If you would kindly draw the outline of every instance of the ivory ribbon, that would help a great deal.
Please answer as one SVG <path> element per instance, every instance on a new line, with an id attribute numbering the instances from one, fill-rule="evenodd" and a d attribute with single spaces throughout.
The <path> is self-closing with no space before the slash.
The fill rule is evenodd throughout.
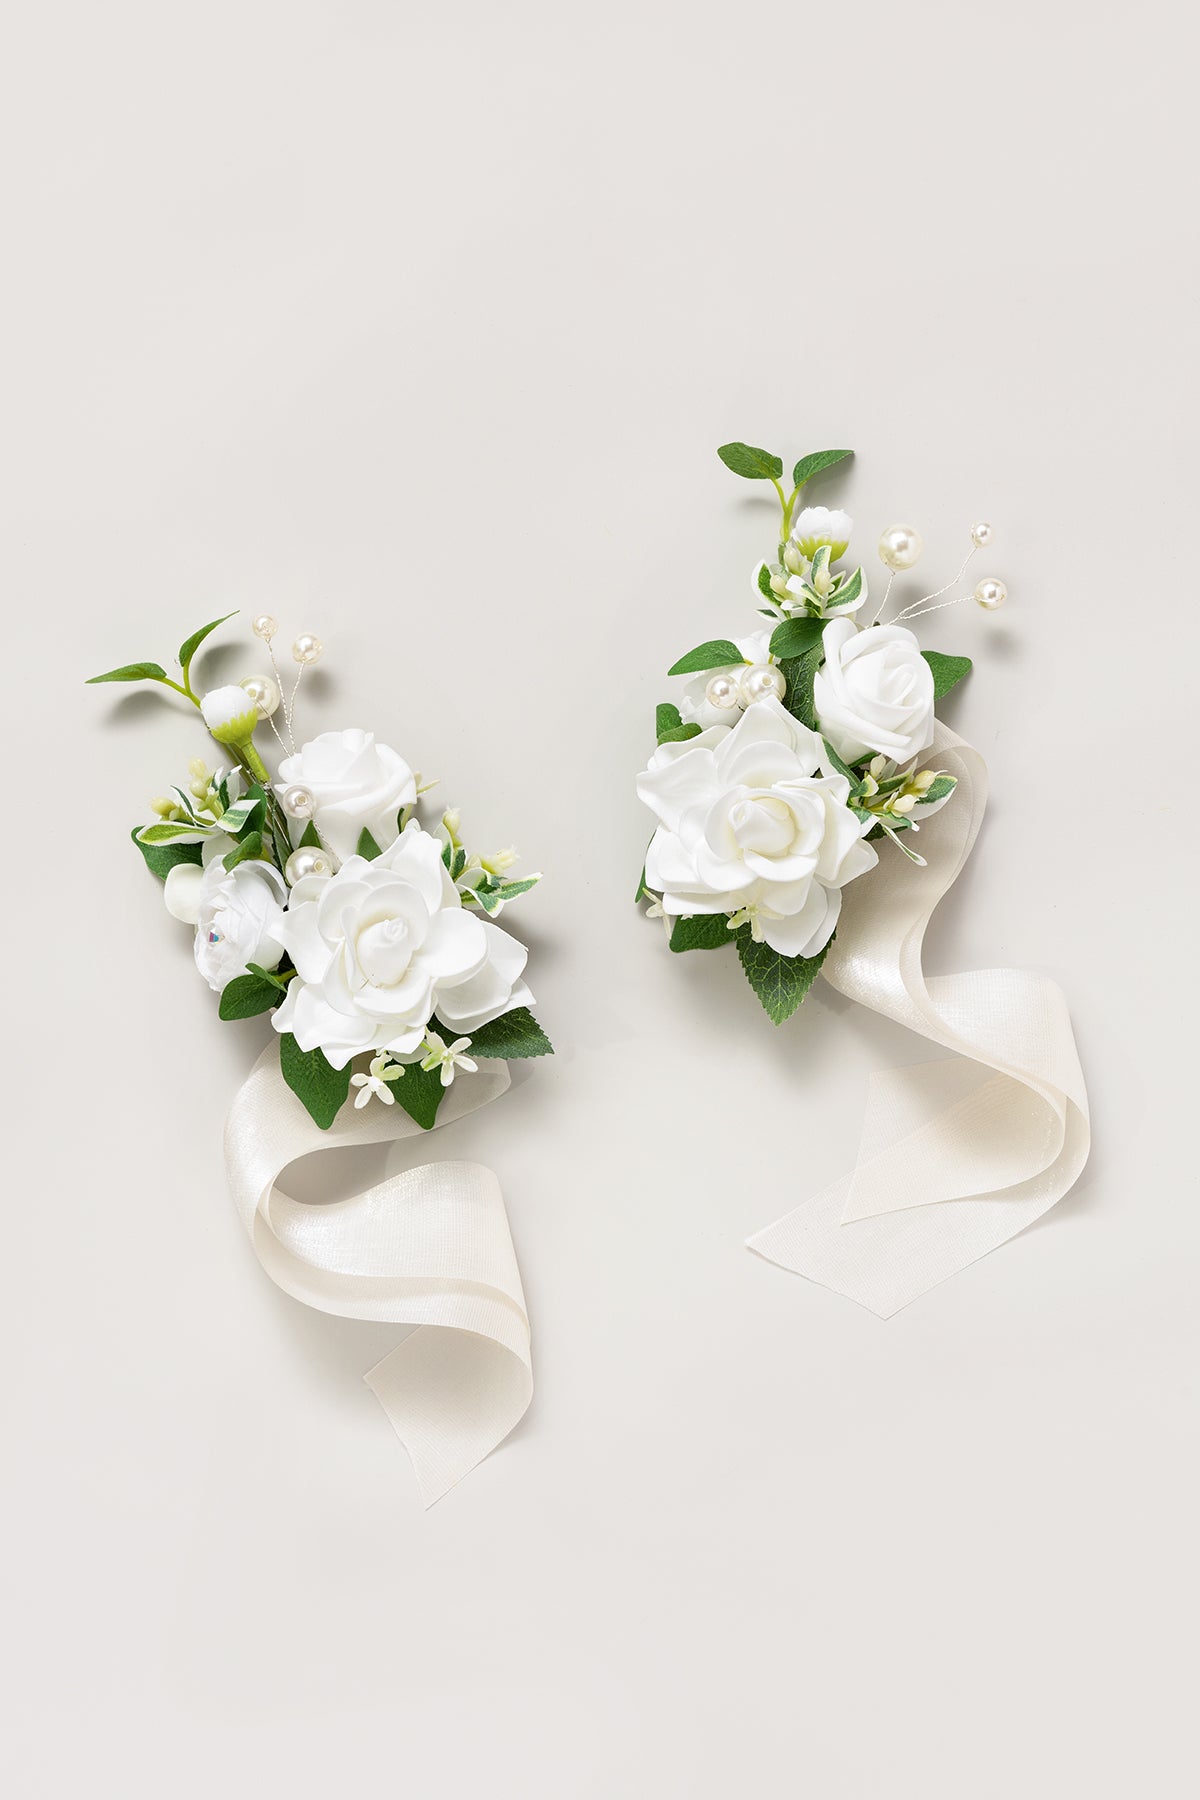
<path id="1" fill-rule="evenodd" d="M 866 1120 L 854 1171 L 748 1241 L 749 1247 L 768 1260 L 842 1293 L 884 1318 L 1021 1231 L 1061 1199 L 1085 1166 L 1090 1141 L 1086 1092 L 1064 997 L 1054 982 L 1031 972 L 999 969 L 926 979 L 921 962 L 924 933 L 935 906 L 957 878 L 974 843 L 986 804 L 986 768 L 980 754 L 939 724 L 932 759 L 960 782 L 953 799 L 923 826 L 915 843 L 929 864 L 921 869 L 895 851 L 845 890 L 838 935 L 821 971 L 837 990 L 955 1053 L 951 1059 L 875 1074 L 869 1088 Z"/>
<path id="2" fill-rule="evenodd" d="M 420 1130 L 399 1105 L 344 1108 L 331 1130 L 319 1129 L 283 1081 L 275 1048 L 264 1052 L 235 1098 L 224 1132 L 228 1180 L 262 1266 L 281 1289 L 310 1306 L 339 1316 L 419 1327 L 365 1375 L 412 1460 L 425 1506 L 432 1505 L 504 1439 L 526 1412 L 532 1392 L 528 1317 L 501 1191 L 495 1174 L 475 1162 L 452 1161 L 406 1170 L 347 1200 L 326 1205 L 300 1204 L 280 1189 L 277 1178 L 289 1163 L 314 1151 L 414 1137 Z M 507 1066 L 500 1062 L 449 1088 L 440 1108 L 439 1123 L 450 1123 L 500 1095 L 510 1086 Z"/>

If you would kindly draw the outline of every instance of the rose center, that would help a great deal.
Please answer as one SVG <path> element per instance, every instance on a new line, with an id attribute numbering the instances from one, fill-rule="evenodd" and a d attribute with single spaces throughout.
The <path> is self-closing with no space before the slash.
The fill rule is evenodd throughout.
<path id="1" fill-rule="evenodd" d="M 791 807 L 779 797 L 761 796 L 738 801 L 731 811 L 730 822 L 736 842 L 742 850 L 770 857 L 784 856 L 792 849 L 796 835 L 796 822 Z"/>
<path id="2" fill-rule="evenodd" d="M 412 959 L 413 949 L 409 928 L 401 918 L 386 918 L 366 925 L 357 937 L 355 947 L 359 967 L 368 984 L 377 987 L 395 986 L 405 975 Z"/>

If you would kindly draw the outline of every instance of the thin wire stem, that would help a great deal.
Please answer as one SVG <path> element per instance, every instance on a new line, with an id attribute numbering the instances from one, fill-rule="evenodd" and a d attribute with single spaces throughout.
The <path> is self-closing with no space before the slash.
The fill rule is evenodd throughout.
<path id="1" fill-rule="evenodd" d="M 948 582 L 938 589 L 911 603 L 897 614 L 892 623 L 897 623 L 911 616 L 916 616 L 919 609 L 937 610 L 928 606 L 929 602 L 938 600 L 940 596 L 958 584 L 971 560 L 977 552 L 978 546 L 973 543 L 958 571 Z"/>

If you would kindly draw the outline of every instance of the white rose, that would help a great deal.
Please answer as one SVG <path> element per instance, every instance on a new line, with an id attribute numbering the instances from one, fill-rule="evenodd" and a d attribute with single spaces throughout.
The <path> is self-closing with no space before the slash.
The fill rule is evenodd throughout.
<path id="1" fill-rule="evenodd" d="M 396 751 L 375 741 L 374 734 L 358 729 L 322 733 L 280 764 L 277 786 L 301 785 L 312 793 L 314 805 L 313 817 L 318 833 L 339 860 L 343 862 L 355 854 L 361 832 L 365 827 L 381 850 L 393 844 L 399 833 L 398 815 L 402 808 L 416 803 L 417 794 L 414 772 Z"/>
<path id="2" fill-rule="evenodd" d="M 733 641 L 744 659 L 741 663 L 711 668 L 702 672 L 688 683 L 679 702 L 680 717 L 684 723 L 695 723 L 704 728 L 719 724 L 727 726 L 734 724 L 742 709 L 741 702 L 736 708 L 722 709 L 713 707 L 706 698 L 707 685 L 714 676 L 724 674 L 736 677 L 750 664 L 771 661 L 769 643 L 772 632 L 768 629 Z"/>
<path id="3" fill-rule="evenodd" d="M 755 933 L 783 955 L 814 955 L 828 943 L 839 917 L 842 885 L 876 865 L 876 852 L 861 840 L 872 823 L 850 811 L 846 778 L 824 768 L 822 741 L 771 698 L 753 705 L 733 728 L 715 727 L 688 741 L 660 746 L 637 783 L 639 795 L 660 820 L 647 855 L 646 885 L 661 894 L 667 916 L 743 912 Z"/>
<path id="4" fill-rule="evenodd" d="M 190 863 L 178 864 L 168 872 L 164 890 L 165 903 L 173 916 L 196 927 L 194 953 L 198 970 L 213 990 L 220 993 L 233 978 L 244 973 L 251 961 L 268 970 L 276 968 L 283 954 L 283 908 L 287 890 L 282 876 L 272 863 L 250 859 L 226 871 L 222 856 L 235 845 L 230 837 L 219 835 L 205 841 L 203 866 Z"/>
<path id="5" fill-rule="evenodd" d="M 359 1052 L 388 1050 L 401 1061 L 416 1059 L 433 1013 L 457 1033 L 468 1034 L 514 1007 L 531 1004 L 532 996 L 521 979 L 528 951 L 497 926 L 465 909 L 443 863 L 439 841 L 412 822 L 377 860 L 350 856 L 333 877 L 308 877 L 295 884 L 283 927 L 284 942 L 298 973 L 273 1019 L 277 1031 L 293 1033 L 302 1051 L 320 1048 L 334 1067 L 341 1068 Z"/>
<path id="6" fill-rule="evenodd" d="M 899 625 L 874 626 L 859 631 L 851 619 L 835 619 L 823 631 L 824 662 L 814 680 L 814 706 L 820 731 L 842 758 L 851 763 L 872 752 L 882 753 L 900 766 L 931 745 L 934 731 L 934 680 L 913 633 Z"/>

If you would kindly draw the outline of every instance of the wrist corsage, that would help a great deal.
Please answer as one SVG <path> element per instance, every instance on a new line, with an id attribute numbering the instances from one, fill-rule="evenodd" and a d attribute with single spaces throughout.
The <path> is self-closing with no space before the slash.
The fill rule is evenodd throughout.
<path id="1" fill-rule="evenodd" d="M 777 1026 L 794 1014 L 819 973 L 836 988 L 963 1057 L 875 1079 L 857 1167 L 852 1175 L 749 1241 L 758 1252 L 887 1314 L 1030 1223 L 1068 1190 L 1087 1157 L 1086 1092 L 1062 995 L 1045 977 L 1005 970 L 926 980 L 920 963 L 929 916 L 968 856 L 983 815 L 987 781 L 981 757 L 938 720 L 937 704 L 971 670 L 970 658 L 923 647 L 910 626 L 930 613 L 969 599 L 991 613 L 1006 600 L 1005 584 L 991 574 L 960 592 L 971 559 L 992 541 L 991 526 L 977 522 L 963 564 L 947 584 L 890 610 L 894 584 L 922 555 L 922 537 L 908 524 L 885 529 L 877 547 L 887 578 L 876 602 L 863 569 L 848 558 L 852 521 L 842 510 L 800 504 L 809 481 L 847 461 L 849 450 L 822 451 L 799 459 L 787 489 L 780 457 L 741 442 L 717 452 L 733 473 L 774 487 L 781 512 L 775 555 L 754 567 L 750 587 L 764 625 L 744 637 L 710 639 L 682 656 L 668 672 L 687 681 L 678 698 L 658 705 L 656 750 L 636 785 L 657 822 L 636 893 L 664 923 L 672 951 L 715 950 L 732 943 L 758 999 Z"/>
<path id="2" fill-rule="evenodd" d="M 319 639 L 302 633 L 291 647 L 295 673 L 288 693 L 274 653 L 277 622 L 264 614 L 252 623 L 271 670 L 204 693 L 192 685 L 193 659 L 224 618 L 198 629 L 180 648 L 178 679 L 155 662 L 132 663 L 91 678 L 93 682 L 155 682 L 197 711 L 218 749 L 218 767 L 196 756 L 183 779 L 152 802 L 153 819 L 131 833 L 173 916 L 194 928 L 194 960 L 227 1021 L 267 1014 L 276 1034 L 234 1103 L 225 1135 L 229 1180 L 264 1267 L 281 1286 L 315 1307 L 349 1316 L 423 1325 L 367 1377 L 413 1456 L 426 1501 L 436 1498 L 510 1431 L 530 1399 L 528 1324 L 500 1189 L 492 1172 L 467 1162 L 412 1169 L 336 1207 L 302 1207 L 277 1187 L 284 1166 L 313 1148 L 402 1137 L 472 1111 L 508 1087 L 507 1060 L 551 1053 L 524 979 L 528 951 L 497 920 L 541 878 L 515 872 L 512 850 L 479 856 L 466 848 L 459 813 L 445 810 L 433 827 L 422 821 L 422 798 L 429 788 L 402 756 L 363 729 L 328 731 L 298 745 L 293 724 L 303 674 L 323 654 Z"/>

